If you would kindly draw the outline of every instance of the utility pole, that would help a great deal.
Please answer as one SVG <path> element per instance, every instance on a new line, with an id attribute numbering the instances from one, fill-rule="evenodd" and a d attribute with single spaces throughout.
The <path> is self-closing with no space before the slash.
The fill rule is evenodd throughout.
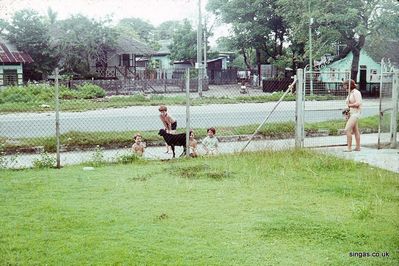
<path id="1" fill-rule="evenodd" d="M 312 31 L 313 19 L 314 18 L 310 17 L 309 26 L 309 67 L 310 73 L 309 71 L 310 79 L 310 95 L 313 95 L 313 66 L 312 49 Z M 309 15 L 311 15 L 310 12 L 310 0 L 309 3 Z"/>
<path id="2" fill-rule="evenodd" d="M 205 16 L 204 23 L 204 49 L 204 75 L 203 75 L 206 80 L 208 79 L 207 72 L 207 31 L 207 20 Z"/>
<path id="3" fill-rule="evenodd" d="M 202 81 L 203 77 L 202 70 L 202 47 L 201 49 L 202 41 L 202 25 L 201 6 L 201 0 L 198 0 L 198 18 L 197 37 L 197 60 L 196 67 L 198 70 L 198 91 L 199 97 L 202 97 Z"/>

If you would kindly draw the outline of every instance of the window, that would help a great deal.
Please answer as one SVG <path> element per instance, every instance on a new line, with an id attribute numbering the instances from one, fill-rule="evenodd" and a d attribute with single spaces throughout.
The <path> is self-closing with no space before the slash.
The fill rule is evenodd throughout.
<path id="1" fill-rule="evenodd" d="M 3 81 L 5 86 L 16 85 L 18 85 L 18 79 L 17 70 L 3 70 Z"/>
<path id="2" fill-rule="evenodd" d="M 379 75 L 377 74 L 377 70 L 375 69 L 370 69 L 370 82 L 377 82 L 379 79 Z"/>

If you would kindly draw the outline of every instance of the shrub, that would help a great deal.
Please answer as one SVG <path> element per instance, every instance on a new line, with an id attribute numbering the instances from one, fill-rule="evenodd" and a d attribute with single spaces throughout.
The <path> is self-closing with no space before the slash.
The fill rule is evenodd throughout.
<path id="1" fill-rule="evenodd" d="M 85 84 L 78 86 L 78 95 L 81 97 L 79 98 L 87 99 L 103 98 L 106 94 L 104 89 L 96 85 L 88 83 L 85 83 Z"/>
<path id="2" fill-rule="evenodd" d="M 141 157 L 136 154 L 132 153 L 128 154 L 126 154 L 118 156 L 115 159 L 116 163 L 121 164 L 131 164 L 133 163 L 141 160 Z"/>
<path id="3" fill-rule="evenodd" d="M 57 162 L 55 157 L 50 155 L 46 152 L 45 151 L 40 154 L 40 158 L 38 159 L 34 159 L 33 162 L 33 167 L 42 169 L 43 168 L 51 168 L 55 167 L 56 162 Z"/>
<path id="4" fill-rule="evenodd" d="M 46 102 L 53 101 L 55 96 L 55 90 L 54 86 L 51 86 L 47 84 L 30 84 L 26 86 L 14 86 L 8 87 L 0 91 L 0 103 L 18 103 L 39 102 Z M 60 92 L 64 91 L 69 90 L 65 87 L 60 85 Z"/>
<path id="5" fill-rule="evenodd" d="M 103 150 L 98 144 L 95 150 L 90 157 L 90 158 L 86 163 L 91 166 L 96 167 L 106 164 L 107 162 L 104 155 Z"/>
<path id="6" fill-rule="evenodd" d="M 66 100 L 71 99 L 75 99 L 79 98 L 79 93 L 78 91 L 66 88 L 63 88 L 60 92 L 60 98 Z"/>
<path id="7" fill-rule="evenodd" d="M 4 103 L 9 102 L 17 103 L 21 102 L 24 103 L 31 101 L 31 97 L 29 95 L 26 89 L 22 87 L 9 87 L 0 91 L 0 103 Z"/>

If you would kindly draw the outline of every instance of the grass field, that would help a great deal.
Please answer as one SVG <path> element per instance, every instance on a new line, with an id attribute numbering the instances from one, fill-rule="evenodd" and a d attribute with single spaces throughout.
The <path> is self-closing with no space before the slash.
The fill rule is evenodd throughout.
<path id="1" fill-rule="evenodd" d="M 60 100 L 60 110 L 64 112 L 67 111 L 82 111 L 103 109 L 110 108 L 119 108 L 133 106 L 157 106 L 161 104 L 170 105 L 186 105 L 186 96 L 166 96 L 157 94 L 146 96 L 140 95 L 111 97 L 91 99 L 68 99 Z M 30 112 L 55 112 L 55 104 L 54 97 L 44 96 L 42 98 L 29 95 L 25 97 L 21 97 L 20 87 L 13 96 L 2 101 L 0 99 L 0 114 L 5 113 Z M 276 93 L 257 96 L 249 96 L 227 97 L 229 96 L 195 98 L 190 100 L 190 105 L 221 104 L 244 103 L 258 103 L 278 101 L 284 92 L 276 92 Z M 327 95 L 315 95 L 313 96 L 308 96 L 306 100 L 313 100 L 322 101 L 338 99 L 342 99 L 342 97 Z M 295 95 L 288 94 L 284 99 L 286 101 L 295 101 Z M 2 97 L 0 90 L 0 98 Z"/>
<path id="2" fill-rule="evenodd" d="M 91 171 L 83 171 L 83 166 L 66 167 L 60 170 L 51 169 L 43 170 L 0 171 L 0 265 L 253 265 L 399 265 L 399 175 L 365 165 L 307 151 L 296 150 L 281 152 L 266 152 L 205 158 L 164 161 L 141 161 L 128 165 L 111 165 L 98 167 Z M 368 252 L 369 257 L 350 256 L 350 252 Z M 380 257 L 371 257 L 372 252 L 379 252 Z M 382 257 L 383 252 L 389 252 L 389 257 Z"/>

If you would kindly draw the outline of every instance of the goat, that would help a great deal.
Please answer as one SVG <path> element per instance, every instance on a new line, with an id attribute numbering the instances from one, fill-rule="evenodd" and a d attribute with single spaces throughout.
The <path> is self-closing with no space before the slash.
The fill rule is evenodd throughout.
<path id="1" fill-rule="evenodd" d="M 180 156 L 180 157 L 186 154 L 186 133 L 174 134 L 167 133 L 165 129 L 160 129 L 158 134 L 163 137 L 167 145 L 171 146 L 173 154 L 173 158 L 175 158 L 175 146 L 183 146 L 183 152 Z"/>

